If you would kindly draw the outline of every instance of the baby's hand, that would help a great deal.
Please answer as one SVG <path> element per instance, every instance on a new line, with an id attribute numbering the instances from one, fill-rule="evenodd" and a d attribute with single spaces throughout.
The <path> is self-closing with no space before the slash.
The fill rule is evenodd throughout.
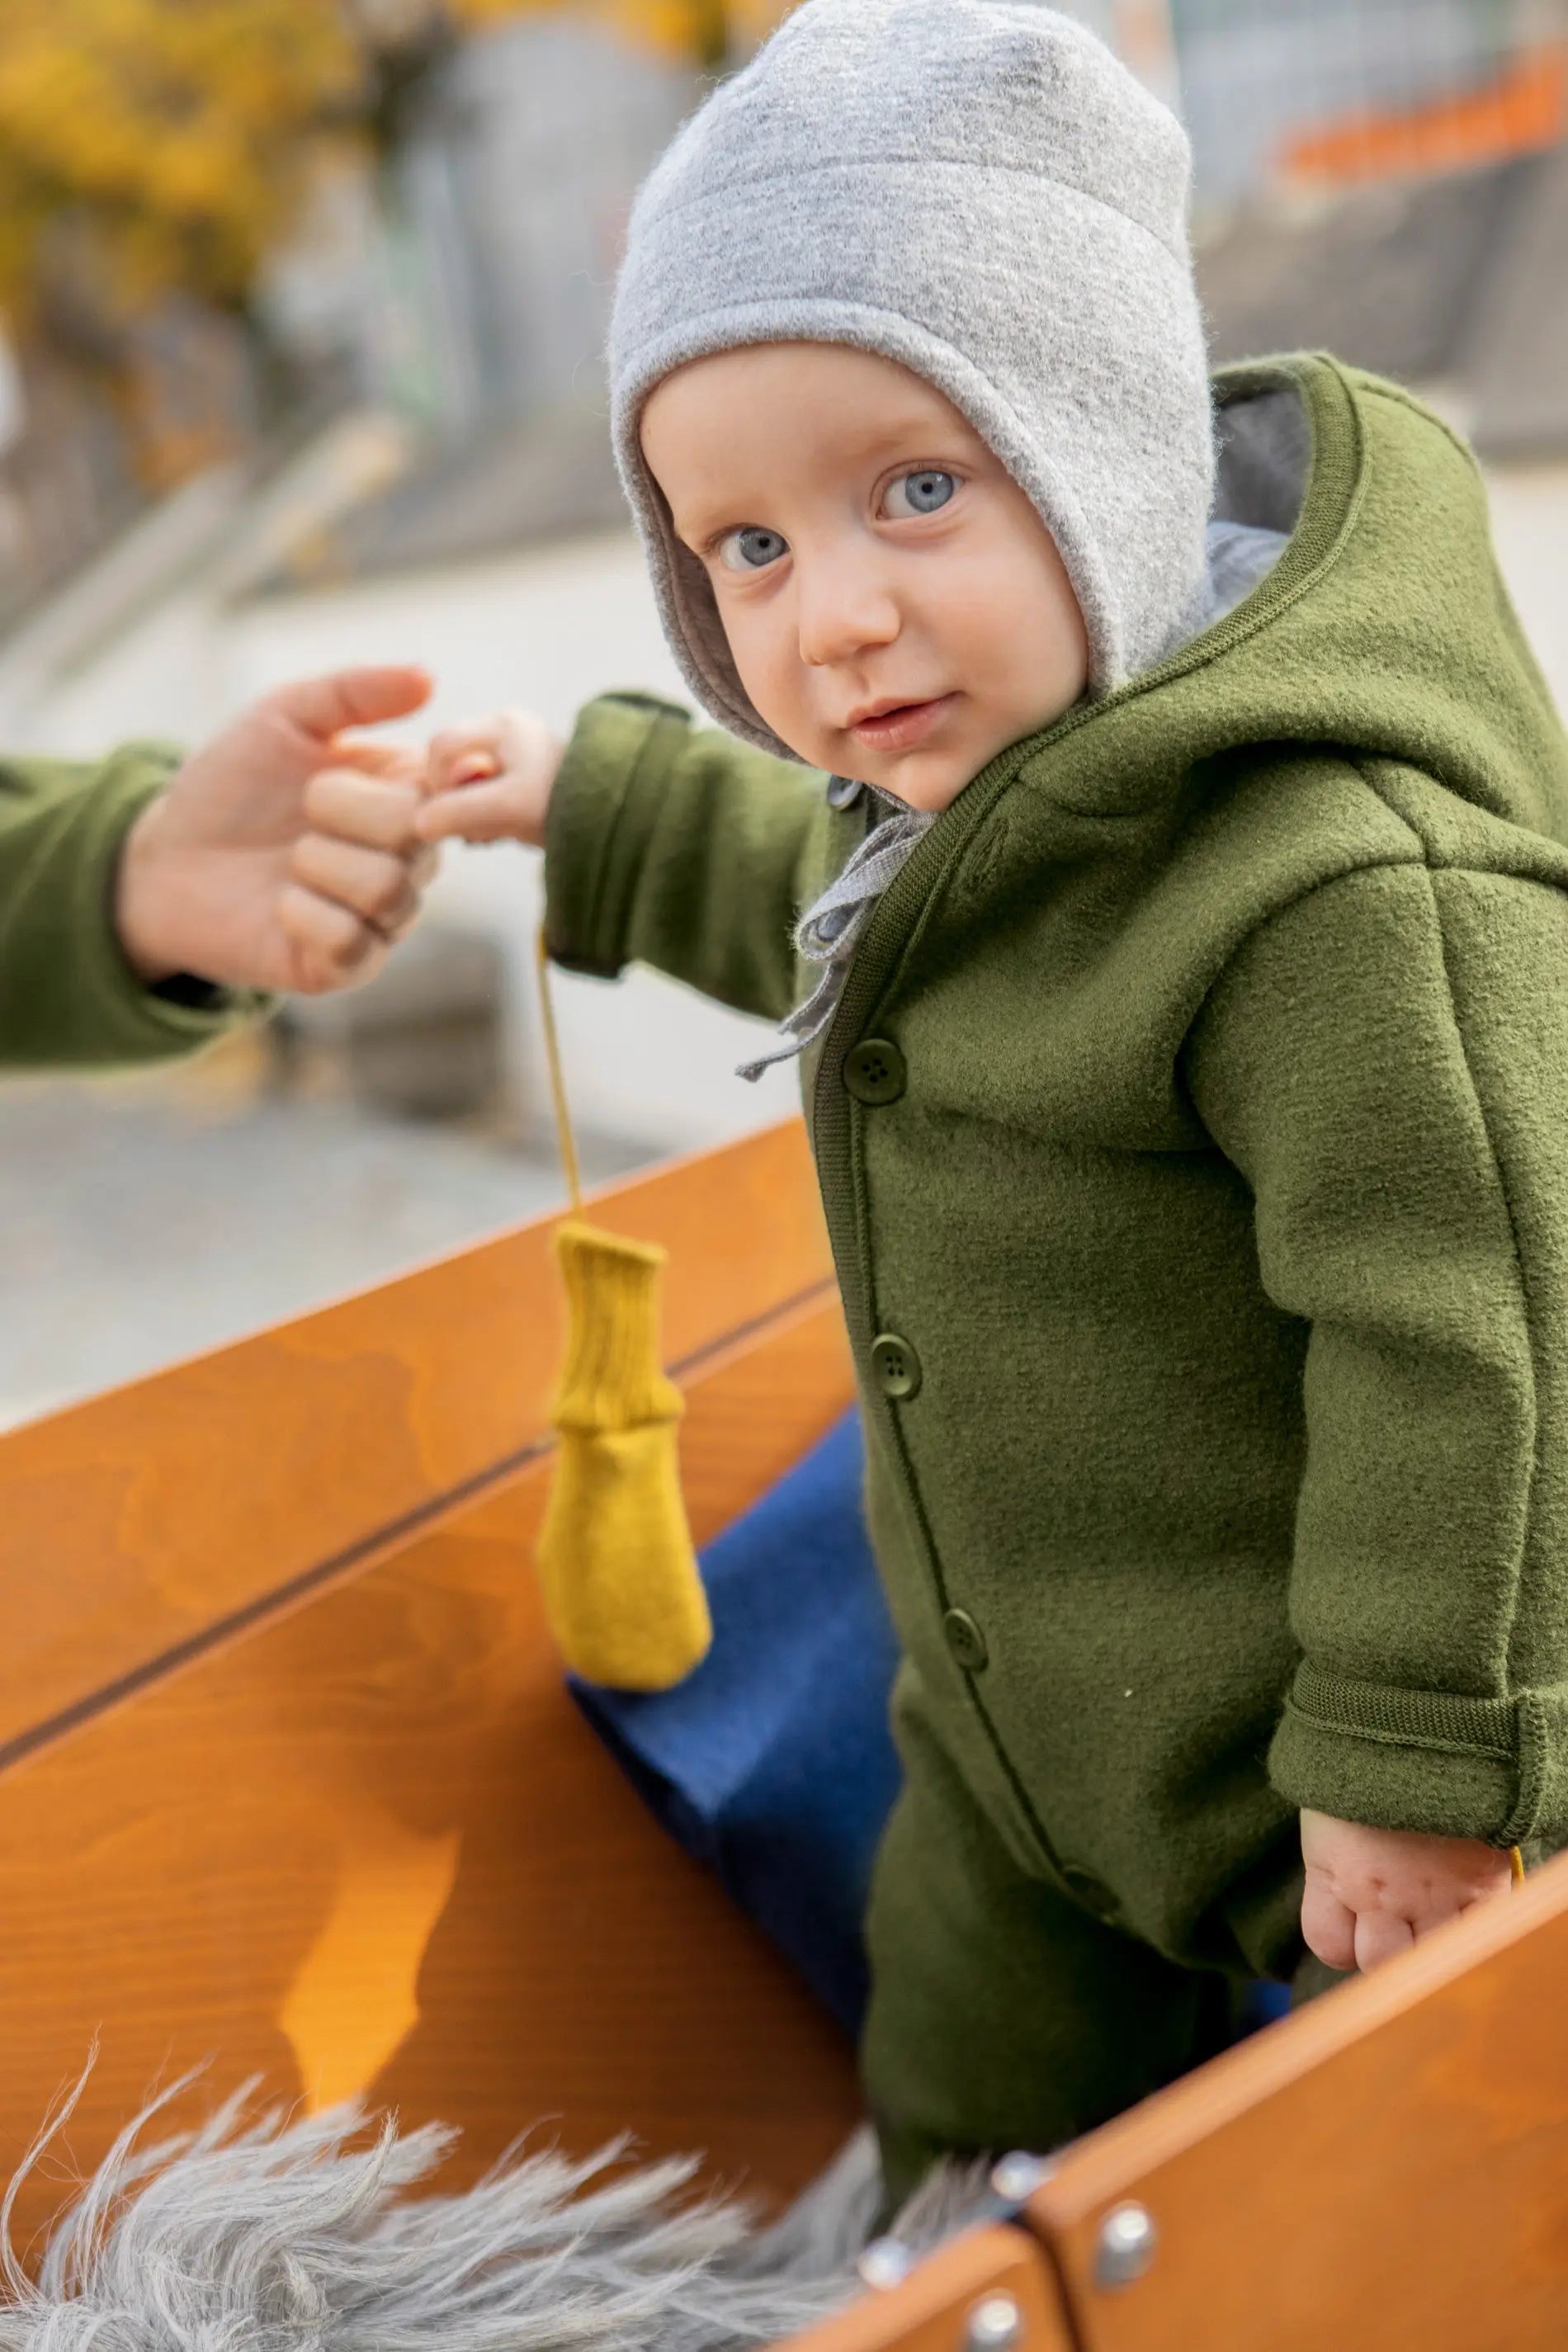
<path id="1" fill-rule="evenodd" d="M 1510 1884 L 1510 1856 L 1479 1841 L 1369 1828 L 1308 1811 L 1301 1813 L 1301 1841 L 1307 1877 L 1301 1914 L 1302 1933 L 1310 1949 L 1329 1967 L 1342 1970 L 1366 1969 L 1410 1947 L 1429 1930 Z"/>
<path id="2" fill-rule="evenodd" d="M 428 796 L 416 822 L 420 835 L 429 843 L 455 835 L 477 843 L 512 838 L 542 847 L 549 800 L 566 746 L 532 713 L 509 709 L 485 719 L 437 734 L 429 747 L 425 790 Z"/>

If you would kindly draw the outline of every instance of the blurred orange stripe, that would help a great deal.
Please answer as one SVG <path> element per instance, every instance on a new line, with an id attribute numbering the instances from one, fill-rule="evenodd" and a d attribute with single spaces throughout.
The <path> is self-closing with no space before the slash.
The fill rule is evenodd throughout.
<path id="1" fill-rule="evenodd" d="M 1465 168 L 1551 145 L 1568 130 L 1568 51 L 1553 47 L 1526 54 L 1492 84 L 1402 112 L 1372 111 L 1294 136 L 1281 149 L 1279 165 L 1288 180 L 1339 183 Z"/>

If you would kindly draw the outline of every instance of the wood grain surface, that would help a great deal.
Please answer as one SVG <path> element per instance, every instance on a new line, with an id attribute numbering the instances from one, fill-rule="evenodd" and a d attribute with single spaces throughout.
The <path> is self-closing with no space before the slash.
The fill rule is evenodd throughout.
<path id="1" fill-rule="evenodd" d="M 1184 2352 L 1202 2345 L 1234 2352 L 1321 2352 L 1328 2345 L 1406 2352 L 1561 2352 L 1568 2323 L 1568 1854 L 1512 1892 L 1470 1912 L 1394 1963 L 1340 1988 L 1078 2144 L 1030 2202 L 1028 2220 L 1060 2264 L 1083 2352 Z M 1160 2239 L 1151 2268 L 1135 2284 L 1107 2290 L 1094 2281 L 1095 2240 L 1106 2214 L 1131 2199 L 1152 2215 Z"/>
<path id="2" fill-rule="evenodd" d="M 851 2053 L 769 1946 L 654 1825 L 569 1702 L 540 1614 L 531 1557 L 550 1469 L 543 1420 L 560 1334 L 545 1222 L 0 1441 L 0 2172 L 8 2174 L 97 2040 L 100 2053 L 77 2112 L 18 2206 L 25 2238 L 157 2086 L 205 2067 L 172 2117 L 189 2120 L 250 2075 L 265 2095 L 316 2106 L 352 2094 L 463 2133 L 440 2185 L 461 2186 L 527 2128 L 583 2153 L 630 2127 L 647 2152 L 704 2150 L 710 2174 L 782 2196 L 826 2161 L 858 2112 Z M 1388 2352 L 1558 2352 L 1568 2302 L 1568 1855 L 1380 1972 L 1342 1989 L 1063 2153 L 1018 2227 L 980 2228 L 796 2343 L 795 2352 L 963 2352 L 980 2304 L 1007 2294 L 1022 2315 L 1021 2352 L 1306 2352 L 1372 2343 Z M 596 1219 L 671 1245 L 666 1343 L 689 1399 L 680 1447 L 693 1533 L 705 1541 L 789 1466 L 849 1402 L 852 1375 L 800 1129 L 793 1125 L 600 1198 Z M 1096 2280 L 1095 2248 L 1105 2216 L 1129 2200 L 1147 2208 L 1160 2236 L 1148 2275 L 1121 2289 Z"/>
<path id="3" fill-rule="evenodd" d="M 865 2295 L 838 2315 L 790 2341 L 790 2352 L 966 2352 L 975 2315 L 997 2297 L 1006 2298 L 1016 2308 L 1021 2330 L 1010 2352 L 1076 2352 L 1063 2314 L 1056 2280 L 1039 2247 L 1022 2231 L 1005 2223 L 973 2229 L 927 2258 L 899 2285 Z M 1201 2352 L 1196 2343 L 1182 2352 Z"/>
<path id="4" fill-rule="evenodd" d="M 837 2032 L 726 1896 L 656 1828 L 566 1698 L 540 1618 L 531 1555 L 549 1466 L 538 1461 L 369 1564 L 107 1709 L 0 1774 L 0 1879 L 6 1895 L 0 1944 L 0 2168 L 8 2172 L 97 2036 L 100 2056 L 68 2135 L 71 2161 L 90 2166 L 156 2083 L 206 2060 L 200 2105 L 255 2073 L 269 2093 L 317 2100 L 361 2088 L 412 2122 L 444 2117 L 465 2134 L 449 2178 L 466 2180 L 531 2125 L 582 2150 L 630 2127 L 650 2150 L 704 2148 L 713 2170 L 782 2194 L 826 2159 L 858 2111 L 851 2053 Z M 837 1304 L 788 1309 L 715 1357 L 690 1384 L 681 1442 L 694 1533 L 702 1541 L 780 1475 L 844 1408 L 851 1386 Z M 59 2196 L 58 2168 L 25 2201 L 25 2225 Z"/>
<path id="5" fill-rule="evenodd" d="M 0 1762 L 121 1678 L 154 1671 L 184 1644 L 293 1580 L 353 1559 L 368 1538 L 447 1506 L 541 1443 L 560 1343 L 558 1286 L 549 1255 L 552 1219 L 543 1219 L 371 1291 L 10 1433 L 0 1444 Z M 595 1196 L 591 1214 L 606 1227 L 665 1244 L 672 1253 L 664 1309 L 666 1353 L 677 1367 L 738 1328 L 831 1283 L 831 1265 L 802 1128 L 797 1120 Z"/>

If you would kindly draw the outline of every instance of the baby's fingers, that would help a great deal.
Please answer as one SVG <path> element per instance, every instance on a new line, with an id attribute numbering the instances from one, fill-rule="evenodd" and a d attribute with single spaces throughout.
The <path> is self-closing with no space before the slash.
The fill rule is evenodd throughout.
<path id="1" fill-rule="evenodd" d="M 424 789 L 430 793 L 438 793 L 497 772 L 506 764 L 503 722 L 498 718 L 443 730 L 431 739 L 426 757 Z"/>
<path id="2" fill-rule="evenodd" d="M 1309 1949 L 1328 1967 L 1345 1972 L 1357 1966 L 1357 1917 L 1321 1876 L 1309 1870 L 1302 1901 L 1301 1932 Z"/>
<path id="3" fill-rule="evenodd" d="M 1417 1938 L 1415 1927 L 1408 1919 L 1390 1911 L 1376 1909 L 1358 1913 L 1354 1924 L 1354 1965 L 1364 1972 L 1412 1948 Z"/>
<path id="4" fill-rule="evenodd" d="M 482 844 L 519 835 L 520 814 L 516 784 L 504 778 L 487 780 L 449 788 L 423 803 L 415 822 L 418 835 L 428 843 L 454 837 Z"/>

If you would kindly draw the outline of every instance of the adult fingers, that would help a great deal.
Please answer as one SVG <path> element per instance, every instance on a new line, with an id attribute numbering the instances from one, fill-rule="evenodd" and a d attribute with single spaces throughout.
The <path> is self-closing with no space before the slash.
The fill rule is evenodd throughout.
<path id="1" fill-rule="evenodd" d="M 279 894 L 278 919 L 293 944 L 293 990 L 301 994 L 320 994 L 367 977 L 384 958 L 387 945 L 382 935 L 348 908 L 299 883 L 290 883 Z"/>
<path id="2" fill-rule="evenodd" d="M 1368 1970 L 1414 1947 L 1416 1932 L 1409 1920 L 1390 1912 L 1373 1910 L 1357 1914 L 1354 1930 L 1354 1965 L 1362 1970 Z"/>
<path id="3" fill-rule="evenodd" d="M 423 803 L 414 821 L 417 835 L 429 843 L 457 836 L 478 844 L 518 835 L 519 814 L 516 788 L 508 782 L 487 782 L 449 789 Z"/>
<path id="4" fill-rule="evenodd" d="M 310 828 L 360 844 L 401 854 L 417 849 L 423 838 L 414 823 L 421 805 L 419 792 L 411 784 L 400 785 L 338 766 L 320 769 L 308 782 L 304 796 L 305 814 Z"/>
<path id="5" fill-rule="evenodd" d="M 336 738 L 331 746 L 331 764 L 419 790 L 424 786 L 426 759 L 423 748 L 349 735 Z"/>
<path id="6" fill-rule="evenodd" d="M 305 732 L 326 740 L 345 728 L 376 723 L 412 713 L 427 700 L 433 687 L 430 675 L 415 664 L 349 667 L 281 686 L 268 698 L 278 711 Z"/>
<path id="7" fill-rule="evenodd" d="M 1301 1909 L 1301 1931 L 1310 1950 L 1328 1966 L 1345 1972 L 1356 1967 L 1355 1916 L 1323 1880 L 1310 1872 L 1306 1883 Z"/>
<path id="8" fill-rule="evenodd" d="M 307 833 L 295 845 L 289 859 L 293 877 L 316 893 L 347 908 L 389 938 L 407 927 L 418 912 L 421 885 L 429 872 L 428 856 L 411 863 L 389 851 L 374 849 L 325 834 Z"/>

